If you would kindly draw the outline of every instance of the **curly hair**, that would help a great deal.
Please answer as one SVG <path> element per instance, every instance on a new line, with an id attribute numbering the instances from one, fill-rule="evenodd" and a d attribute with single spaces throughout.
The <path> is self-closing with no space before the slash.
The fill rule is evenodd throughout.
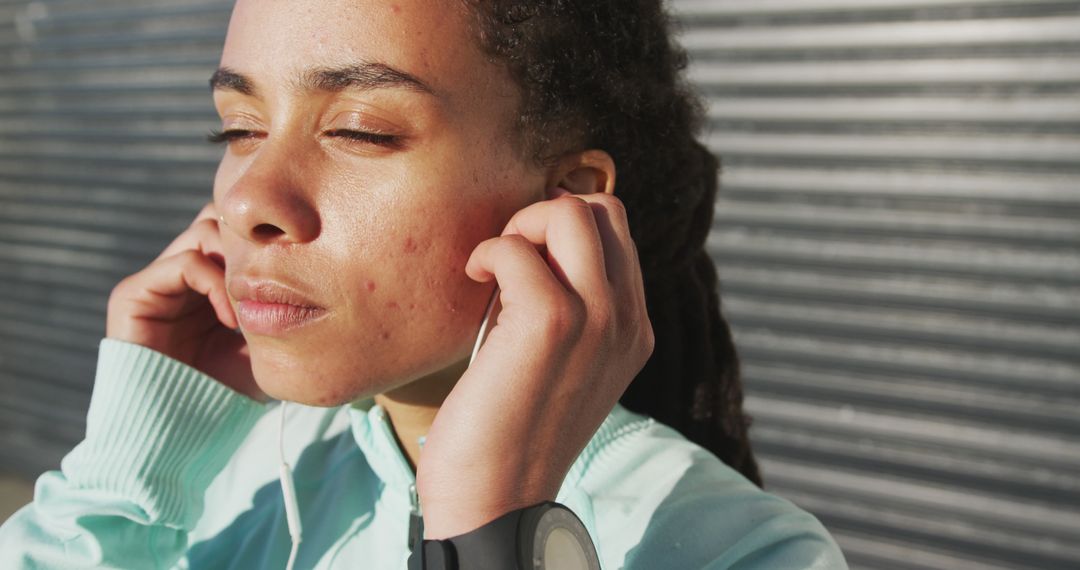
<path id="1" fill-rule="evenodd" d="M 655 418 L 711 452 L 760 487 L 763 482 L 747 436 L 751 418 L 744 413 L 739 361 L 728 324 L 721 313 L 716 268 L 703 246 L 712 224 L 719 160 L 694 137 L 702 124 L 703 108 L 682 75 L 688 61 L 685 51 L 670 38 L 671 22 L 659 0 L 463 0 L 472 13 L 473 32 L 492 61 L 505 65 L 522 92 L 515 134 L 529 156 L 543 164 L 573 150 L 603 149 L 613 157 L 618 173 L 617 194 L 626 206 L 631 231 L 641 262 L 648 310 L 656 339 L 653 355 L 619 400 L 626 408 Z"/>

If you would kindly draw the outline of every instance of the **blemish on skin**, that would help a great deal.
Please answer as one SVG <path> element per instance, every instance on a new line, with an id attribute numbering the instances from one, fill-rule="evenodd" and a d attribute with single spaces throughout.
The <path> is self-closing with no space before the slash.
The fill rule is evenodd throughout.
<path id="1" fill-rule="evenodd" d="M 384 340 L 388 340 L 390 337 L 391 336 L 389 332 L 387 331 L 383 331 L 381 334 L 381 338 Z"/>
<path id="2" fill-rule="evenodd" d="M 391 301 L 387 303 L 387 307 L 390 308 L 394 309 L 398 309 L 399 307 L 398 303 L 394 301 Z"/>
<path id="3" fill-rule="evenodd" d="M 409 305 L 409 309 L 414 309 L 416 308 L 416 304 L 414 303 L 410 303 Z"/>
<path id="4" fill-rule="evenodd" d="M 348 401 L 343 399 L 343 393 L 339 390 L 333 390 L 324 395 L 320 400 L 321 406 L 324 407 L 331 407 L 341 405 L 341 402 Z"/>
<path id="5" fill-rule="evenodd" d="M 372 292 L 376 290 L 376 285 L 374 281 L 370 280 L 366 282 L 366 287 L 369 292 Z"/>
<path id="6" fill-rule="evenodd" d="M 412 253 L 416 251 L 417 247 L 415 242 L 411 236 L 406 238 L 403 249 L 404 253 Z"/>
<path id="7" fill-rule="evenodd" d="M 457 312 L 459 308 L 457 304 L 458 303 L 452 302 L 454 301 L 449 301 L 446 305 L 448 311 L 452 313 L 456 313 Z"/>
<path id="8" fill-rule="evenodd" d="M 396 14 L 396 13 L 400 13 L 401 9 L 400 6 L 399 6 L 395 4 L 391 6 L 392 11 Z"/>

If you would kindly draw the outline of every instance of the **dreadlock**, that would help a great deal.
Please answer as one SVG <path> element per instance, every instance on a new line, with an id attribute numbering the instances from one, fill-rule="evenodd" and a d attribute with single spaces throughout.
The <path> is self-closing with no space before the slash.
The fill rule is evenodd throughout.
<path id="1" fill-rule="evenodd" d="M 748 440 L 749 416 L 744 413 L 739 363 L 729 327 L 721 312 L 716 268 L 703 246 L 712 223 L 719 162 L 695 137 L 702 123 L 702 106 L 681 75 L 687 64 L 686 52 L 669 39 L 671 23 L 659 0 L 464 0 L 473 13 L 474 32 L 491 60 L 505 65 L 521 89 L 522 101 L 515 133 L 535 160 L 545 163 L 567 152 L 587 148 L 605 149 L 614 159 L 618 174 L 616 194 L 624 202 L 642 266 L 647 306 L 656 339 L 653 355 L 619 400 L 627 409 L 653 417 L 714 454 L 760 487 L 762 480 Z"/>

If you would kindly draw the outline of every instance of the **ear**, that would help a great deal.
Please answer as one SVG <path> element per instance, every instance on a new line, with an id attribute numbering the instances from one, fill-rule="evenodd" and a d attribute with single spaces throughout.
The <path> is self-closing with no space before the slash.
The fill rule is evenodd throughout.
<path id="1" fill-rule="evenodd" d="M 557 187 L 561 187 L 575 194 L 582 194 L 603 193 L 614 194 L 616 173 L 614 161 L 608 153 L 602 150 L 592 149 L 568 154 L 560 159 L 547 184 L 548 196 L 552 195 L 551 191 Z"/>

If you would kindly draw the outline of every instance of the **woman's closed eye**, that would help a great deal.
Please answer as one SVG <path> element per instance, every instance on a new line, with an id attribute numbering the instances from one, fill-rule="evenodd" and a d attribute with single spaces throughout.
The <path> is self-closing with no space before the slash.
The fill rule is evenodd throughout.
<path id="1" fill-rule="evenodd" d="M 235 129 L 229 129 L 221 131 L 213 130 L 206 136 L 206 141 L 213 143 L 225 143 L 240 139 L 252 138 L 255 135 L 255 131 Z"/>
<path id="2" fill-rule="evenodd" d="M 336 129 L 327 131 L 327 135 L 341 137 L 352 140 L 374 144 L 381 146 L 392 147 L 400 146 L 401 137 L 391 134 L 343 129 Z"/>
<path id="3" fill-rule="evenodd" d="M 354 141 L 388 147 L 396 147 L 400 145 L 400 137 L 396 135 L 372 132 L 343 129 L 333 129 L 325 132 L 328 136 L 345 138 Z M 243 139 L 258 138 L 259 132 L 241 129 L 228 129 L 221 131 L 211 130 L 206 138 L 209 143 L 226 143 Z"/>

